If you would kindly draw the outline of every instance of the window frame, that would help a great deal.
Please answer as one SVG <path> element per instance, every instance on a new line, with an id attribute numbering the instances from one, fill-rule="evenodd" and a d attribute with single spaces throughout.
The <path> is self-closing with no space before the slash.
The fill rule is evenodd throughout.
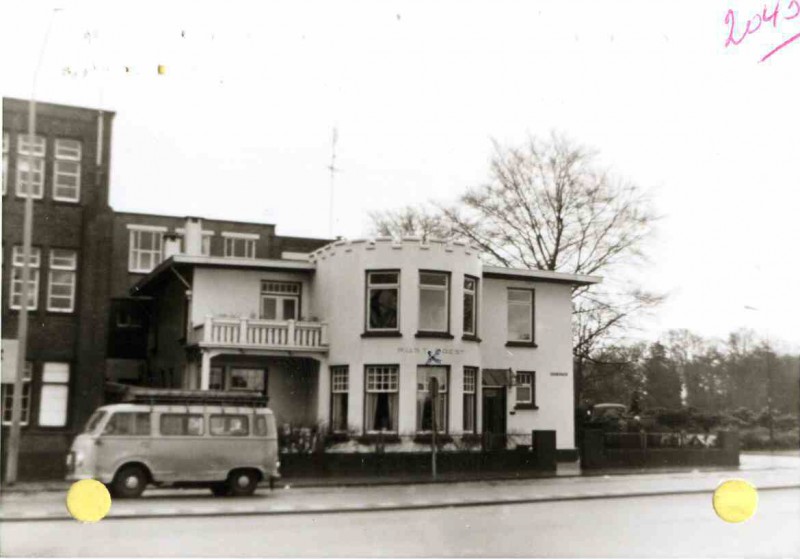
<path id="1" fill-rule="evenodd" d="M 349 396 L 350 382 L 349 365 L 335 365 L 329 367 L 331 380 L 330 387 L 330 429 L 331 433 L 337 434 L 348 433 L 348 428 Z M 334 419 L 334 401 L 337 395 L 344 395 L 344 429 L 337 428 Z M 337 373 L 345 375 L 344 382 L 337 387 L 336 377 Z"/>
<path id="2" fill-rule="evenodd" d="M 159 265 L 163 259 L 163 254 L 164 246 L 163 237 L 168 231 L 167 227 L 157 226 L 128 224 L 127 228 L 129 232 L 128 257 L 128 273 L 149 273 Z M 158 236 L 158 243 L 157 256 L 156 249 L 145 249 L 137 248 L 136 240 L 140 239 L 142 233 L 154 234 Z M 141 254 L 146 253 L 156 256 L 157 260 L 151 269 L 147 269 L 141 266 Z"/>
<path id="3" fill-rule="evenodd" d="M 416 387 L 415 394 L 415 435 L 431 435 L 434 430 L 420 430 L 417 421 L 419 414 L 419 393 L 426 393 L 430 399 L 429 390 L 429 386 L 430 378 L 427 379 L 424 390 L 420 390 L 419 385 L 419 377 L 420 369 L 444 369 L 445 373 L 445 390 L 438 389 L 440 397 L 444 393 L 444 398 L 445 408 L 442 414 L 444 421 L 444 426 L 439 426 L 439 429 L 436 431 L 437 435 L 448 435 L 450 428 L 449 414 L 450 412 L 450 395 L 451 369 L 450 365 L 417 365 L 415 372 L 415 383 Z"/>
<path id="4" fill-rule="evenodd" d="M 140 437 L 152 437 L 152 426 L 153 424 L 151 411 L 121 411 L 114 411 L 110 417 L 106 421 L 102 430 L 98 436 Z M 106 430 L 117 415 L 125 415 L 134 416 L 134 429 L 138 431 L 139 421 L 139 416 L 144 416 L 148 418 L 147 422 L 148 430 L 146 433 L 141 433 L 137 432 L 131 433 L 121 433 L 117 432 L 111 433 L 106 433 Z"/>
<path id="5" fill-rule="evenodd" d="M 507 331 L 507 341 L 505 345 L 508 347 L 538 347 L 536 343 L 536 325 L 535 316 L 536 312 L 535 295 L 535 288 L 507 287 L 506 294 L 507 319 L 506 323 Z M 512 302 L 509 293 L 513 291 L 525 292 L 530 293 L 530 340 L 516 340 L 510 339 L 511 334 L 510 329 L 510 315 L 512 306 L 523 306 L 518 302 Z"/>
<path id="6" fill-rule="evenodd" d="M 204 437 L 206 433 L 206 423 L 204 414 L 200 413 L 195 413 L 167 412 L 165 413 L 161 413 L 159 417 L 158 434 L 163 437 Z M 185 433 L 177 434 L 170 434 L 164 433 L 163 426 L 164 428 L 164 419 L 167 417 L 173 417 L 173 416 L 186 418 L 186 422 L 187 428 L 189 419 L 195 417 L 195 418 L 199 417 L 201 420 L 201 431 L 197 434 L 188 433 L 188 427 Z"/>
<path id="7" fill-rule="evenodd" d="M 37 420 L 37 424 L 40 428 L 51 429 L 63 429 L 68 427 L 70 415 L 70 386 L 72 378 L 73 369 L 71 363 L 62 361 L 50 361 L 42 363 L 42 367 L 39 390 L 39 396 Z M 62 387 L 65 391 L 63 415 L 63 423 L 59 424 L 48 424 L 42 422 L 42 414 L 45 409 L 45 405 L 44 407 L 46 387 Z M 66 380 L 47 380 L 47 365 L 66 365 Z"/>
<path id="8" fill-rule="evenodd" d="M 44 157 L 33 156 L 34 168 L 41 167 L 33 171 L 34 175 L 39 175 L 39 180 L 34 183 L 34 192 L 31 198 L 35 200 L 40 200 L 44 198 L 44 188 L 45 182 L 46 162 Z M 31 159 L 29 155 L 25 155 L 17 158 L 15 167 L 16 171 L 15 175 L 16 179 L 15 191 L 18 198 L 26 198 L 27 194 L 22 191 L 23 182 L 21 175 L 27 171 L 23 169 L 23 165 L 27 165 Z"/>
<path id="9" fill-rule="evenodd" d="M 81 140 L 70 138 L 56 138 L 54 144 L 54 153 L 53 176 L 52 192 L 53 200 L 65 202 L 77 203 L 80 202 L 81 189 L 83 145 Z M 61 142 L 73 142 L 77 143 L 77 155 L 69 155 L 59 152 Z M 58 180 L 60 176 L 66 176 L 75 177 L 76 185 L 59 185 Z M 74 196 L 65 196 L 57 194 L 58 188 L 74 188 L 75 192 Z M 60 169 L 62 163 L 76 164 L 77 168 L 76 172 L 67 172 Z"/>
<path id="10" fill-rule="evenodd" d="M 74 313 L 76 304 L 77 284 L 78 256 L 78 251 L 73 249 L 52 248 L 49 250 L 48 269 L 48 280 L 47 287 L 46 308 L 48 312 L 63 313 Z M 69 308 L 59 308 L 51 306 L 51 299 L 54 297 L 58 299 L 65 299 L 68 297 L 61 295 L 53 296 L 52 289 L 54 284 L 53 279 L 53 270 L 60 272 L 71 272 L 72 281 L 70 285 L 71 291 L 69 298 L 70 305 Z M 54 254 L 59 251 L 72 253 L 73 261 L 71 265 L 53 264 Z M 59 285 L 67 285 L 63 282 L 59 282 Z"/>
<path id="11" fill-rule="evenodd" d="M 250 426 L 249 415 L 240 413 L 234 414 L 229 414 L 216 413 L 208 415 L 208 434 L 212 437 L 232 437 L 234 438 L 249 437 L 252 431 Z M 230 432 L 220 433 L 215 433 L 213 429 L 212 422 L 219 418 L 224 420 L 234 418 L 238 418 L 243 419 L 245 428 L 244 432 L 234 434 Z M 255 425 L 253 425 L 253 432 L 255 429 Z"/>
<path id="12" fill-rule="evenodd" d="M 478 336 L 479 320 L 479 293 L 480 279 L 475 276 L 464 274 L 464 286 L 462 292 L 462 339 L 476 341 L 481 341 Z M 470 332 L 465 329 L 466 312 L 466 298 L 468 294 L 472 294 L 472 331 Z M 474 281 L 474 289 L 470 290 L 466 289 L 466 281 Z"/>
<path id="13" fill-rule="evenodd" d="M 24 427 L 29 425 L 31 410 L 33 378 L 33 361 L 26 361 L 23 370 L 22 393 L 21 404 L 22 408 L 20 418 L 20 425 Z M 7 410 L 13 414 L 13 393 L 14 383 L 2 383 L 2 400 L 0 400 L 0 405 L 2 405 L 2 416 L 0 416 L 0 423 L 4 426 L 10 426 L 12 423 L 11 417 L 6 421 L 5 414 Z M 10 399 L 11 405 L 6 406 L 6 399 Z"/>
<path id="14" fill-rule="evenodd" d="M 363 422 L 363 426 L 362 430 L 365 435 L 377 435 L 381 434 L 396 435 L 399 433 L 399 422 L 400 386 L 401 382 L 400 371 L 400 364 L 364 364 L 364 382 L 363 387 L 364 391 Z M 367 395 L 373 393 L 379 394 L 381 393 L 396 394 L 396 401 L 393 420 L 395 429 L 383 431 L 373 430 L 368 428 L 369 423 L 368 418 Z M 379 368 L 394 368 L 396 376 L 395 390 L 369 390 L 369 375 L 370 369 L 376 369 Z"/>
<path id="15" fill-rule="evenodd" d="M 261 284 L 259 306 L 259 315 L 261 320 L 275 320 L 280 321 L 295 320 L 299 320 L 301 316 L 302 288 L 302 282 L 278 280 L 266 279 L 262 279 Z M 264 308 L 264 300 L 271 298 L 276 300 L 276 315 L 280 314 L 282 318 L 277 318 L 270 319 L 265 317 Z M 288 299 L 295 300 L 295 316 L 292 318 L 286 318 L 283 314 L 283 301 Z M 296 294 L 291 292 L 272 291 L 266 290 L 267 284 L 281 284 L 296 287 Z M 278 309 L 280 309 L 280 313 L 277 313 Z"/>
<path id="16" fill-rule="evenodd" d="M 364 298 L 365 304 L 364 321 L 364 332 L 361 337 L 378 337 L 382 336 L 391 337 L 397 337 L 401 336 L 401 296 L 402 278 L 400 269 L 372 269 L 365 271 L 365 283 Z M 371 328 L 370 323 L 371 306 L 370 303 L 371 298 L 370 295 L 373 289 L 395 289 L 397 294 L 395 303 L 396 307 L 396 326 L 393 328 Z M 396 274 L 396 283 L 384 283 L 372 285 L 370 281 L 371 276 L 380 274 Z"/>
<path id="17" fill-rule="evenodd" d="M 516 377 L 514 396 L 515 396 L 515 409 L 529 409 L 533 410 L 538 409 L 536 402 L 536 371 L 517 371 L 515 375 Z M 519 400 L 519 387 L 528 387 L 530 391 L 530 399 L 526 400 Z M 530 378 L 530 382 L 521 382 L 522 376 Z"/>
<path id="18" fill-rule="evenodd" d="M 21 304 L 22 291 L 22 279 L 21 275 L 24 262 L 23 251 L 23 247 L 15 244 L 12 248 L 12 266 L 9 283 L 9 308 L 13 310 L 20 310 L 22 305 L 14 303 L 15 293 L 19 298 Z M 34 303 L 28 305 L 28 311 L 36 311 L 38 308 L 40 284 L 41 254 L 42 252 L 41 247 L 31 246 L 31 262 L 29 266 L 31 274 L 29 278 L 30 287 L 29 294 Z M 19 270 L 19 278 L 15 277 Z"/>
<path id="19" fill-rule="evenodd" d="M 223 257 L 228 258 L 257 259 L 257 242 L 260 238 L 260 234 L 250 233 L 227 232 L 223 231 L 221 235 L 223 238 Z M 240 241 L 245 243 L 244 256 L 239 256 L 235 254 L 235 249 L 236 241 Z"/>
<path id="20" fill-rule="evenodd" d="M 418 272 L 417 294 L 418 300 L 417 311 L 417 324 L 418 330 L 415 337 L 420 338 L 428 337 L 435 338 L 443 338 L 452 339 L 451 331 L 452 291 L 452 273 L 448 271 L 437 270 L 419 269 Z M 422 294 L 423 290 L 439 292 L 444 291 L 445 295 L 445 312 L 446 322 L 444 330 L 429 330 L 421 328 Z M 429 275 L 437 275 L 445 278 L 445 283 L 444 287 L 436 285 L 422 283 L 422 276 L 426 274 Z"/>
<path id="21" fill-rule="evenodd" d="M 478 434 L 478 417 L 477 410 L 478 398 L 480 387 L 480 367 L 463 365 L 462 394 L 462 432 L 472 434 Z M 473 425 L 470 430 L 466 425 L 466 416 L 465 412 L 467 408 L 466 401 L 467 396 L 472 396 L 472 421 Z M 467 385 L 467 372 L 470 371 L 474 373 L 473 385 L 472 390 L 468 390 Z"/>
<path id="22" fill-rule="evenodd" d="M 10 155 L 10 133 L 6 131 L 3 131 L 2 160 L 2 195 L 6 195 L 7 192 L 8 174 Z"/>

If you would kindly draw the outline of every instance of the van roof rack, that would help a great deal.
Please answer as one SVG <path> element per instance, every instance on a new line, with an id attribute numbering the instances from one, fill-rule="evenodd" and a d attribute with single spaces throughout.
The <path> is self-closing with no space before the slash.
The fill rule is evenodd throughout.
<path id="1" fill-rule="evenodd" d="M 268 398 L 258 391 L 226 391 L 204 390 L 167 389 L 127 386 L 120 401 L 130 403 L 162 404 L 197 405 L 234 405 L 256 407 L 267 407 Z"/>

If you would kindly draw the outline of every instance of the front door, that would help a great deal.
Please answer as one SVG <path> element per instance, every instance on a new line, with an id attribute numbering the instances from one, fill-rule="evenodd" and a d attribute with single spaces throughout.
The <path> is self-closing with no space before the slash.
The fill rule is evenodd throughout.
<path id="1" fill-rule="evenodd" d="M 489 449 L 503 449 L 506 445 L 505 437 L 506 433 L 506 387 L 483 387 L 482 392 L 483 396 L 482 403 L 483 432 L 488 435 L 487 445 Z"/>

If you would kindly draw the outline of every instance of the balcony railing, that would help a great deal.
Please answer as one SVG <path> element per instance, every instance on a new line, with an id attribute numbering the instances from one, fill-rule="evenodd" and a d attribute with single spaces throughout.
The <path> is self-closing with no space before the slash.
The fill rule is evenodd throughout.
<path id="1" fill-rule="evenodd" d="M 300 350 L 328 351 L 327 324 L 323 322 L 311 322 L 290 320 L 284 321 L 243 318 L 231 318 L 207 316 L 203 325 L 196 326 L 194 330 L 193 342 L 205 346 L 237 348 Z"/>

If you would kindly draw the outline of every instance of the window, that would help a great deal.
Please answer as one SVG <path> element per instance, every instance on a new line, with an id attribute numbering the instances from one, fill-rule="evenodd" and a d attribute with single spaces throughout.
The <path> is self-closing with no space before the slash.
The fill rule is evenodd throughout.
<path id="1" fill-rule="evenodd" d="M 336 433 L 347 432 L 348 397 L 349 387 L 349 370 L 348 366 L 336 366 L 331 368 L 331 430 Z"/>
<path id="2" fill-rule="evenodd" d="M 96 428 L 102 421 L 106 416 L 108 412 L 101 410 L 96 410 L 92 415 L 87 422 L 83 431 L 85 433 L 92 433 Z"/>
<path id="3" fill-rule="evenodd" d="M 230 372 L 228 390 L 244 390 L 257 391 L 266 394 L 266 381 L 265 383 L 266 371 L 262 369 L 232 368 Z"/>
<path id="4" fill-rule="evenodd" d="M 22 297 L 22 270 L 24 263 L 23 249 L 19 246 L 13 247 L 12 262 L 12 272 L 10 294 L 10 307 L 13 309 L 20 309 Z M 30 277 L 29 280 L 29 289 L 28 310 L 35 310 L 38 306 L 39 276 L 39 272 L 41 257 L 41 253 L 40 249 L 36 247 L 32 247 L 29 262 Z"/>
<path id="5" fill-rule="evenodd" d="M 53 200 L 76 202 L 80 200 L 81 168 L 82 145 L 80 141 L 67 139 L 55 139 L 55 153 L 53 189 Z"/>
<path id="6" fill-rule="evenodd" d="M 42 383 L 40 395 L 38 425 L 45 427 L 65 427 L 67 420 L 67 410 L 69 387 L 70 367 L 68 363 L 49 362 L 44 364 L 42 375 Z"/>
<path id="7" fill-rule="evenodd" d="M 508 340 L 511 342 L 523 342 L 532 343 L 534 339 L 533 334 L 533 299 L 534 291 L 526 289 L 508 289 Z"/>
<path id="8" fill-rule="evenodd" d="M 74 250 L 54 249 L 50 251 L 47 310 L 55 312 L 72 312 L 74 308 L 76 287 L 77 254 Z"/>
<path id="9" fill-rule="evenodd" d="M 209 431 L 212 436 L 249 436 L 249 421 L 247 416 L 243 415 L 211 415 L 209 419 Z"/>
<path id="10" fill-rule="evenodd" d="M 129 272 L 147 273 L 154 269 L 162 260 L 162 255 L 163 235 L 167 228 L 156 227 L 152 228 L 144 226 L 129 226 L 130 231 L 129 244 Z"/>
<path id="11" fill-rule="evenodd" d="M 418 366 L 417 371 L 417 404 L 416 427 L 417 432 L 433 432 L 434 402 L 431 396 L 430 389 L 431 379 L 436 378 L 438 382 L 438 396 L 435 407 L 436 430 L 443 433 L 447 431 L 448 403 L 447 395 L 448 381 L 448 369 L 444 367 L 438 367 Z"/>
<path id="12" fill-rule="evenodd" d="M 179 414 L 163 414 L 160 419 L 160 433 L 165 436 L 202 436 L 204 432 L 204 419 L 202 415 Z"/>
<path id="13" fill-rule="evenodd" d="M 428 332 L 449 332 L 449 275 L 445 273 L 427 272 L 420 272 L 419 281 L 419 321 L 418 330 Z"/>
<path id="14" fill-rule="evenodd" d="M 23 197 L 27 196 L 30 180 L 30 191 L 33 198 L 39 199 L 43 197 L 44 174 L 46 146 L 45 138 L 41 136 L 35 136 L 32 143 L 28 134 L 19 134 L 18 139 L 18 154 L 26 157 L 17 157 L 16 168 L 17 168 L 16 189 L 17 195 Z"/>
<path id="15" fill-rule="evenodd" d="M 395 331 L 399 329 L 398 322 L 400 276 L 399 272 L 368 272 L 367 277 L 367 331 Z"/>
<path id="16" fill-rule="evenodd" d="M 224 242 L 224 256 L 234 258 L 248 258 L 252 259 L 256 258 L 256 241 L 258 238 L 258 234 L 232 233 L 223 232 Z"/>
<path id="17" fill-rule="evenodd" d="M 262 415 L 255 415 L 255 421 L 254 432 L 255 436 L 266 437 L 275 437 L 274 426 L 274 422 L 268 421 L 266 416 Z"/>
<path id="18" fill-rule="evenodd" d="M 151 433 L 151 414 L 147 412 L 134 413 L 126 412 L 124 413 L 115 413 L 110 419 L 103 430 L 103 435 L 128 436 L 149 436 Z"/>
<path id="19" fill-rule="evenodd" d="M 464 367 L 463 392 L 463 431 L 466 433 L 473 433 L 477 432 L 477 425 L 476 418 L 477 414 L 476 403 L 476 395 L 478 371 L 477 367 Z"/>
<path id="20" fill-rule="evenodd" d="M 209 390 L 224 390 L 223 378 L 223 374 L 224 370 L 220 367 L 211 367 L 210 373 L 209 386 Z"/>
<path id="21" fill-rule="evenodd" d="M 29 424 L 31 386 L 31 382 L 33 366 L 32 362 L 25 362 L 22 387 L 21 410 L 21 425 L 25 426 Z M 10 425 L 12 421 L 14 383 L 2 383 L 0 387 L 2 390 L 2 425 Z"/>
<path id="22" fill-rule="evenodd" d="M 398 366 L 366 366 L 365 429 L 369 432 L 377 432 L 382 431 L 397 432 L 398 420 L 398 398 L 399 370 Z"/>
<path id="23" fill-rule="evenodd" d="M 9 134 L 6 132 L 3 133 L 2 158 L 2 194 L 5 195 L 7 190 L 8 162 L 9 140 Z"/>
<path id="24" fill-rule="evenodd" d="M 518 372 L 516 376 L 516 400 L 517 404 L 535 405 L 535 372 Z"/>
<path id="25" fill-rule="evenodd" d="M 261 290 L 261 318 L 273 320 L 284 320 L 297 319 L 299 314 L 301 288 L 301 284 L 294 282 L 262 281 Z"/>
<path id="26" fill-rule="evenodd" d="M 464 277 L 463 307 L 463 335 L 477 336 L 477 279 L 470 277 Z"/>

